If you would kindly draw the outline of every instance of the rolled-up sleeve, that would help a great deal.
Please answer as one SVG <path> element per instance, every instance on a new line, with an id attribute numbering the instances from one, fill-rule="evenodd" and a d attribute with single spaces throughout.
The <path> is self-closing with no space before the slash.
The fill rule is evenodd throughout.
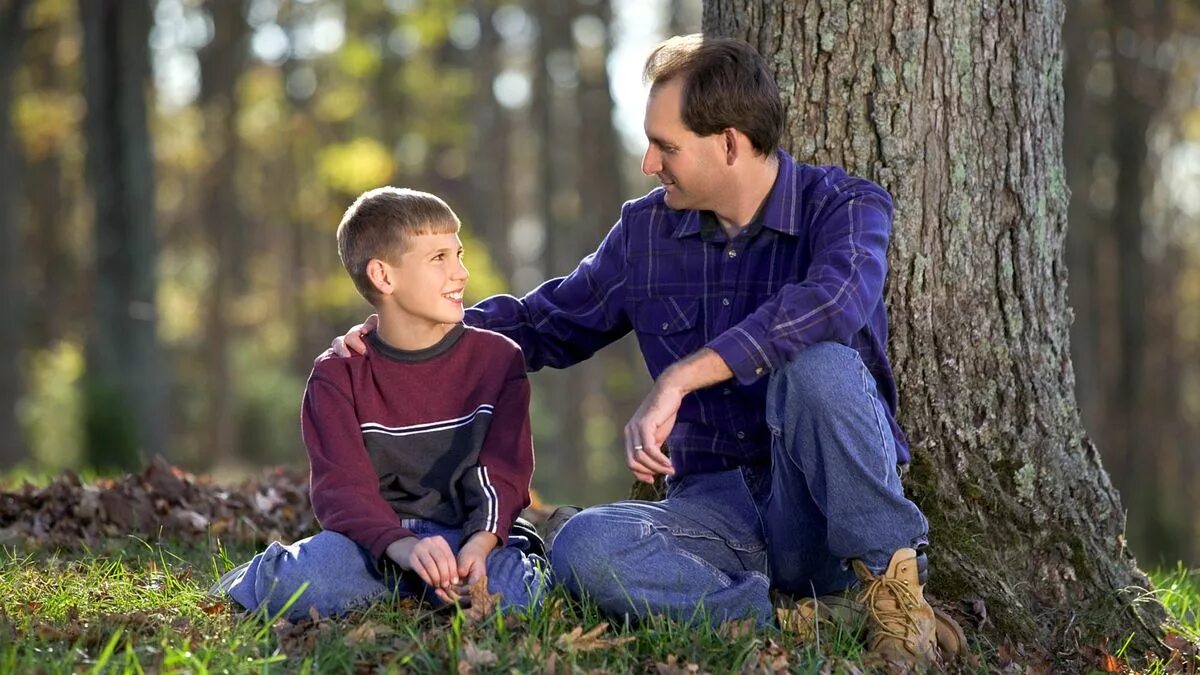
<path id="1" fill-rule="evenodd" d="M 852 178 L 834 187 L 828 203 L 816 216 L 810 229 L 812 261 L 805 279 L 784 286 L 746 318 L 711 340 L 707 346 L 722 357 L 740 383 L 748 384 L 781 367 L 807 346 L 826 341 L 848 344 L 853 335 L 862 329 L 882 295 L 887 268 L 886 256 L 892 217 L 892 202 L 887 192 L 870 182 Z"/>

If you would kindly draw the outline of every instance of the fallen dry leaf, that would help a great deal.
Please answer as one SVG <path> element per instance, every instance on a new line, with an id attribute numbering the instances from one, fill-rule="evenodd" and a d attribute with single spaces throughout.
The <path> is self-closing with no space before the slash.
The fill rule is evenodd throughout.
<path id="1" fill-rule="evenodd" d="M 561 635 L 556 642 L 556 648 L 569 652 L 581 652 L 614 647 L 634 641 L 634 636 L 627 636 L 611 638 L 600 637 L 610 627 L 604 621 L 585 633 L 581 627 L 577 626 L 569 633 Z"/>
<path id="2" fill-rule="evenodd" d="M 389 627 L 374 623 L 368 621 L 352 629 L 344 638 L 344 644 L 351 646 L 364 643 L 369 644 L 375 643 L 378 638 L 394 634 L 395 631 Z"/>
<path id="3" fill-rule="evenodd" d="M 491 616 L 498 606 L 502 598 L 502 594 L 492 594 L 488 592 L 486 575 L 471 585 L 469 589 L 470 604 L 465 613 L 468 622 L 477 623 Z"/>
<path id="4" fill-rule="evenodd" d="M 460 675 L 467 675 L 474 672 L 474 668 L 478 666 L 486 666 L 495 664 L 498 660 L 497 656 L 494 652 L 478 648 L 474 643 L 468 640 L 464 642 L 459 652 L 459 658 L 457 670 Z"/>
<path id="5" fill-rule="evenodd" d="M 685 662 L 680 663 L 679 658 L 673 654 L 669 654 L 665 662 L 656 663 L 654 671 L 656 675 L 691 675 L 699 672 L 699 668 L 698 664 Z"/>
<path id="6" fill-rule="evenodd" d="M 1102 653 L 1100 657 L 1098 667 L 1102 672 L 1113 673 L 1117 673 L 1124 672 L 1125 668 L 1123 668 L 1122 662 L 1112 655 L 1107 653 Z"/>
<path id="7" fill-rule="evenodd" d="M 755 621 L 751 618 L 733 621 L 727 621 L 719 625 L 717 629 L 717 634 L 729 640 L 734 641 L 740 640 L 753 634 L 755 627 Z"/>

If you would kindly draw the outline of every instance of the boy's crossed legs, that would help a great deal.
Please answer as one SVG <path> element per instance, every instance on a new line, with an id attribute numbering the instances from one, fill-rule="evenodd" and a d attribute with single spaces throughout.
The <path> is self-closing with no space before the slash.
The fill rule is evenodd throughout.
<path id="1" fill-rule="evenodd" d="M 234 601 L 252 612 L 264 608 L 271 617 L 281 612 L 293 595 L 307 582 L 307 587 L 282 616 L 294 621 L 310 617 L 310 607 L 321 617 L 338 615 L 387 598 L 422 597 L 438 604 L 437 596 L 413 573 L 405 573 L 389 563 L 382 572 L 378 569 L 371 553 L 340 533 L 324 531 L 286 546 L 276 541 L 248 563 L 231 572 L 231 578 L 223 578 L 220 584 Z M 488 591 L 503 595 L 501 610 L 536 608 L 549 588 L 548 564 L 539 556 L 528 552 L 530 542 L 524 536 L 510 536 L 508 545 L 492 551 L 487 560 Z M 456 555 L 462 541 L 461 530 L 429 521 L 407 520 L 403 524 L 420 537 L 443 536 Z"/>

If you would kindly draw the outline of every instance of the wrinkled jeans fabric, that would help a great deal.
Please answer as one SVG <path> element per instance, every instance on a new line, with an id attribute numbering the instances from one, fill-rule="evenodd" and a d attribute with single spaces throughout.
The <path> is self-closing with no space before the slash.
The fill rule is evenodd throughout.
<path id="1" fill-rule="evenodd" d="M 588 594 L 605 613 L 639 619 L 658 613 L 683 621 L 717 623 L 751 617 L 760 625 L 773 625 L 771 588 L 802 597 L 842 591 L 857 582 L 846 561 L 860 558 L 876 573 L 883 572 L 896 548 L 927 546 L 928 523 L 917 507 L 904 496 L 897 469 L 894 440 L 874 380 L 855 351 L 840 344 L 821 343 L 805 349 L 769 380 L 766 420 L 773 436 L 770 464 L 667 479 L 667 496 L 662 502 L 626 501 L 585 509 L 562 526 L 549 555 L 556 579 L 575 595 Z"/>
<path id="2" fill-rule="evenodd" d="M 338 532 L 324 531 L 286 546 L 276 541 L 242 568 L 240 577 L 230 582 L 228 595 L 249 611 L 264 609 L 272 617 L 282 612 L 290 599 L 305 583 L 309 584 L 282 616 L 294 621 L 309 617 L 312 607 L 320 617 L 339 615 L 385 599 L 416 597 L 438 604 L 437 598 L 415 573 L 403 571 L 389 563 L 379 570 L 370 552 Z M 503 594 L 500 607 L 505 610 L 537 608 L 549 586 L 548 565 L 539 556 L 527 553 L 530 541 L 524 537 L 512 536 L 506 546 L 493 550 L 487 560 L 488 592 Z M 405 520 L 403 524 L 421 538 L 438 535 L 444 537 L 456 555 L 462 542 L 461 530 L 424 520 Z"/>

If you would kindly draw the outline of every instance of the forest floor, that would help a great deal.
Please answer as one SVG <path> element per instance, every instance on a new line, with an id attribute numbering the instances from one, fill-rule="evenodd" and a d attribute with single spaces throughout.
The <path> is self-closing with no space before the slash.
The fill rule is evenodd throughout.
<path id="1" fill-rule="evenodd" d="M 290 541 L 318 531 L 309 507 L 305 475 L 294 471 L 271 470 L 229 487 L 155 461 L 139 474 L 85 482 L 69 472 L 37 486 L 29 483 L 0 492 L 0 673 L 56 672 L 207 672 L 654 673 L 850 673 L 882 670 L 851 632 L 844 629 L 807 643 L 742 622 L 697 627 L 660 619 L 634 627 L 610 624 L 593 606 L 556 591 L 542 609 L 527 616 L 500 616 L 483 596 L 469 608 L 434 611 L 411 600 L 382 604 L 344 617 L 291 623 L 274 617 L 246 615 L 226 601 L 206 594 L 215 579 L 275 539 Z M 969 611 L 962 611 L 971 649 L 951 670 L 974 673 L 1142 672 L 1197 672 L 1196 642 L 1200 641 L 1200 572 L 1180 567 L 1153 575 L 1157 590 L 1175 620 L 1166 640 L 1167 659 L 1150 660 L 1124 652 L 1122 636 L 1072 654 L 1047 654 L 1009 643 L 995 644 L 973 634 Z M 526 515 L 538 523 L 549 509 L 537 504 Z"/>

